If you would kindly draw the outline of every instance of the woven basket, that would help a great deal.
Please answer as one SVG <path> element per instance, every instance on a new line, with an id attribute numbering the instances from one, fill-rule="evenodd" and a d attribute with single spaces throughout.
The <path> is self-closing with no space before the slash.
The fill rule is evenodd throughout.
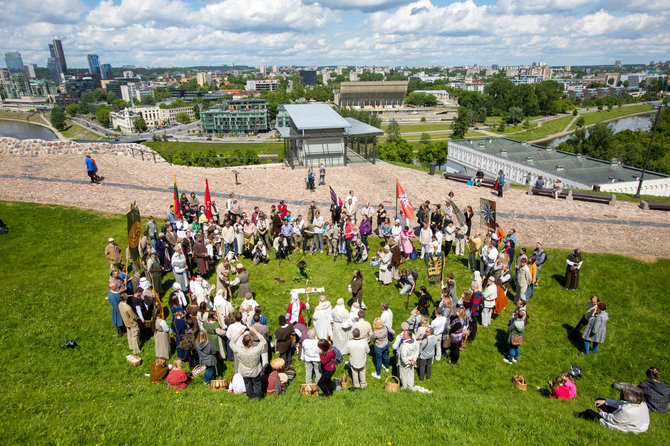
<path id="1" fill-rule="evenodd" d="M 314 396 L 318 395 L 319 390 L 318 387 L 316 383 L 304 383 L 306 384 L 301 384 L 300 389 L 300 394 L 303 395 Z"/>
<path id="2" fill-rule="evenodd" d="M 228 381 L 224 379 L 219 379 L 221 380 L 214 380 L 210 381 L 209 388 L 210 390 L 217 391 L 222 391 L 227 390 L 229 386 L 229 382 Z"/>
<path id="3" fill-rule="evenodd" d="M 348 389 L 349 387 L 349 377 L 345 372 L 340 379 L 340 382 L 342 389 Z"/>
<path id="4" fill-rule="evenodd" d="M 391 375 L 392 376 L 387 377 L 385 381 L 385 390 L 388 392 L 394 393 L 399 391 L 400 385 L 399 379 L 395 376 Z M 395 379 L 396 382 L 388 382 L 391 378 Z"/>
<path id="5" fill-rule="evenodd" d="M 527 383 L 523 377 L 523 376 L 519 375 L 515 375 L 512 380 L 514 385 L 514 386 L 523 391 L 527 391 Z"/>
<path id="6" fill-rule="evenodd" d="M 206 370 L 206 366 L 202 365 L 198 365 L 191 370 L 191 374 L 194 376 L 197 376 L 204 373 Z"/>
<path id="7" fill-rule="evenodd" d="M 135 355 L 126 355 L 126 360 L 129 365 L 133 367 L 137 367 L 141 365 L 142 364 L 142 360 L 139 356 Z"/>

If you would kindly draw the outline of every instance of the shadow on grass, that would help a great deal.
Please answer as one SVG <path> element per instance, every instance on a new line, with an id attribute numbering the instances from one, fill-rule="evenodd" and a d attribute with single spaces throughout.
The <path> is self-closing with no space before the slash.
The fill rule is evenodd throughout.
<path id="1" fill-rule="evenodd" d="M 496 332 L 496 338 L 495 346 L 502 355 L 506 355 L 509 351 L 508 335 L 507 331 L 499 328 Z"/>
<path id="2" fill-rule="evenodd" d="M 561 325 L 566 331 L 566 337 L 570 342 L 580 353 L 583 349 L 583 341 L 581 337 L 581 333 L 578 332 L 573 335 L 572 332 L 574 327 L 569 324 L 565 323 Z"/>
<path id="3" fill-rule="evenodd" d="M 562 287 L 564 287 L 564 275 L 559 274 L 556 274 L 552 275 L 553 280 L 557 283 Z"/>

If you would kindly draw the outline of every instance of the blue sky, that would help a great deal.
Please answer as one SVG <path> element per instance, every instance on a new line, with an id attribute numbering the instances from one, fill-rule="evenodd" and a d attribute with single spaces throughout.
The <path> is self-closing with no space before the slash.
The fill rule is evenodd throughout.
<path id="1" fill-rule="evenodd" d="M 25 62 L 45 67 L 50 39 L 57 37 L 62 40 L 69 67 L 85 67 L 87 53 L 98 53 L 102 62 L 114 65 L 177 66 L 234 64 L 261 65 L 450 65 L 489 64 L 510 65 L 546 62 L 551 65 L 612 64 L 616 60 L 634 64 L 670 59 L 670 9 L 666 0 L 353 0 L 0 0 L 0 52 L 20 51 Z"/>

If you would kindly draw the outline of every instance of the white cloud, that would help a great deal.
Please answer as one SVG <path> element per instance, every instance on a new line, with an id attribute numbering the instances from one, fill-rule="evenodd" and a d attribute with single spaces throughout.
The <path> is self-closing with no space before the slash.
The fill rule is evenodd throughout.
<path id="1" fill-rule="evenodd" d="M 10 25 L 40 22 L 47 22 L 59 24 L 68 24 L 77 23 L 81 15 L 81 11 L 86 8 L 79 0 L 0 0 L 0 24 L 5 26 Z"/>
<path id="2" fill-rule="evenodd" d="M 570 11 L 588 5 L 596 5 L 600 0 L 500 0 L 496 6 L 503 11 L 512 13 L 515 12 L 538 12 L 543 13 L 565 11 Z"/>
<path id="3" fill-rule="evenodd" d="M 163 23 L 174 24 L 183 23 L 188 18 L 190 11 L 187 5 L 178 0 L 123 0 L 118 5 L 112 0 L 102 0 L 99 5 L 90 12 L 86 19 L 88 23 L 106 26 L 119 27 L 127 26 L 133 24 L 151 22 L 155 21 Z"/>
<path id="4" fill-rule="evenodd" d="M 367 12 L 385 10 L 390 9 L 403 4 L 411 3 L 412 0 L 305 0 L 305 3 L 312 3 L 319 4 L 328 8 L 333 9 L 358 10 Z"/>

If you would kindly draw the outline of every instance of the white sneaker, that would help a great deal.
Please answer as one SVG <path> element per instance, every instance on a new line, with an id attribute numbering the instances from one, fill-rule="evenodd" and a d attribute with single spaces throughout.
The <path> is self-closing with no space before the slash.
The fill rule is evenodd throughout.
<path id="1" fill-rule="evenodd" d="M 515 358 L 513 358 L 512 361 L 513 363 L 517 363 L 517 359 Z"/>
<path id="2" fill-rule="evenodd" d="M 384 366 L 383 367 L 386 372 L 389 372 L 389 368 Z"/>
<path id="3" fill-rule="evenodd" d="M 371 372 L 371 376 L 374 378 L 379 379 L 381 378 L 379 374 L 378 376 L 374 371 L 372 374 Z"/>
<path id="4" fill-rule="evenodd" d="M 503 361 L 507 364 L 511 364 L 513 363 L 506 358 L 504 358 Z"/>

